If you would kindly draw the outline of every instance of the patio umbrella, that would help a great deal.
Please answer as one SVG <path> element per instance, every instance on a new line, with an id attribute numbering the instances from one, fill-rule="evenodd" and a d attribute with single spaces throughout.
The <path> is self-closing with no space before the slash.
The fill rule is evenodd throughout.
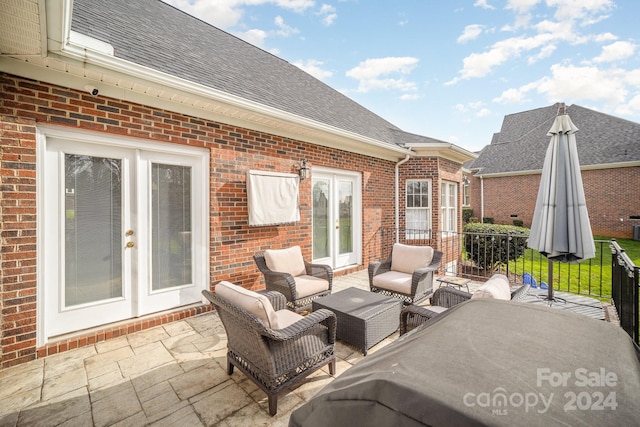
<path id="1" fill-rule="evenodd" d="M 530 248 L 537 250 L 548 259 L 548 299 L 553 301 L 553 261 L 575 263 L 595 257 L 595 247 L 586 205 L 576 144 L 575 134 L 578 130 L 566 113 L 564 104 L 560 104 L 559 110 L 552 126 L 547 135 L 551 137 L 550 143 L 546 153 L 528 244 Z"/>

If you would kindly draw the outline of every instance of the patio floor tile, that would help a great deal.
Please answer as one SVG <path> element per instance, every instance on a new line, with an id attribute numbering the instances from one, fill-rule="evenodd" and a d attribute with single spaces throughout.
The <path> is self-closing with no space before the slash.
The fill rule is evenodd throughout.
<path id="1" fill-rule="evenodd" d="M 211 425 L 235 427 L 254 426 L 287 426 L 290 414 L 332 380 L 326 366 L 311 375 L 297 388 L 278 397 L 278 415 L 269 417 L 267 395 L 237 369 L 230 377 L 226 372 L 226 336 L 224 328 L 215 311 L 190 318 L 30 362 L 0 371 L 0 426 L 57 425 L 80 426 L 207 426 Z M 339 341 L 335 345 L 337 376 L 365 357 L 360 351 Z M 368 289 L 367 270 L 334 279 L 334 293 L 351 286 Z M 370 355 L 397 339 L 397 332 L 369 350 Z"/>

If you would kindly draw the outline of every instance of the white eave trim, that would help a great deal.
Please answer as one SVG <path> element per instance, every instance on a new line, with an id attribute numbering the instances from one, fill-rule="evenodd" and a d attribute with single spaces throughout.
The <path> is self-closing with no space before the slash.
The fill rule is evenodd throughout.
<path id="1" fill-rule="evenodd" d="M 463 163 L 477 158 L 478 154 L 474 153 L 454 144 L 445 142 L 435 142 L 433 143 L 409 143 L 404 145 L 408 148 L 411 148 L 417 156 L 428 157 L 441 157 L 456 162 Z"/>
<path id="2" fill-rule="evenodd" d="M 635 161 L 631 162 L 620 162 L 603 164 L 587 165 L 581 166 L 579 170 L 583 171 L 596 170 L 615 169 L 631 167 L 640 167 L 640 161 Z M 526 175 L 533 175 L 542 173 L 541 168 L 536 170 L 512 171 L 508 172 L 492 173 L 476 174 L 475 176 L 486 178 L 499 177 L 519 176 Z"/>

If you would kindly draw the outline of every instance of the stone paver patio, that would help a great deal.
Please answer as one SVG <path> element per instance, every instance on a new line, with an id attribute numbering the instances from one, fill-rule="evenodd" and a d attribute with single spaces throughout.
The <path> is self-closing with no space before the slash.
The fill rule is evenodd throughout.
<path id="1" fill-rule="evenodd" d="M 313 396 L 332 379 L 326 367 L 313 374 L 298 388 L 279 397 L 277 416 L 268 416 L 266 395 L 237 370 L 230 377 L 226 373 L 226 333 L 215 311 L 93 345 L 57 354 L 0 371 L 0 426 L 176 426 L 286 426 L 291 412 Z M 336 348 L 338 375 L 363 358 L 362 353 L 338 341 Z M 334 292 L 353 286 L 368 289 L 367 270 L 334 279 Z M 397 338 L 397 332 L 368 351 L 370 355 Z"/>
<path id="2" fill-rule="evenodd" d="M 266 395 L 237 370 L 230 377 L 226 373 L 226 333 L 214 310 L 208 313 L 33 361 L 0 371 L 0 426 L 183 426 L 287 426 L 291 412 L 308 400 L 333 379 L 325 367 L 311 375 L 301 386 L 278 398 L 278 414 L 272 418 L 268 415 Z M 339 341 L 336 345 L 337 376 L 364 357 L 361 352 Z M 334 278 L 334 293 L 351 286 L 369 290 L 367 270 Z M 369 356 L 398 338 L 396 332 L 369 350 Z M 480 283 L 470 283 L 472 293 Z"/>

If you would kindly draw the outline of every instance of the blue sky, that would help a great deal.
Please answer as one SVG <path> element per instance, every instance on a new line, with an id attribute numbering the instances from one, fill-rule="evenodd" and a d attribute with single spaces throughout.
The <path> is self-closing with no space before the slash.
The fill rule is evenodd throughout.
<path id="1" fill-rule="evenodd" d="M 558 101 L 579 105 L 640 123 L 640 1 L 633 0 L 252 0 L 163 0 L 294 64 L 406 131 L 450 142 L 475 152 L 490 143 L 493 132 L 499 132 L 504 115 L 550 105 Z"/>

